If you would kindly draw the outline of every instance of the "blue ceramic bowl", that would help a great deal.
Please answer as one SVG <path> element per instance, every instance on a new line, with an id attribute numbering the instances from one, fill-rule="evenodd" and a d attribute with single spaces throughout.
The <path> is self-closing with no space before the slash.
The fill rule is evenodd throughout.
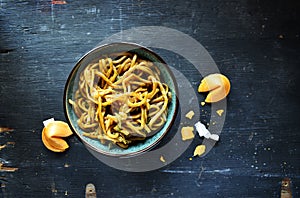
<path id="1" fill-rule="evenodd" d="M 176 116 L 178 103 L 177 98 L 177 84 L 173 74 L 162 58 L 152 51 L 142 46 L 131 43 L 111 43 L 94 48 L 82 57 L 77 63 L 71 72 L 65 85 L 64 98 L 64 109 L 67 120 L 71 128 L 78 136 L 85 145 L 96 152 L 110 156 L 124 156 L 140 154 L 156 146 L 169 130 Z M 131 52 L 137 54 L 141 58 L 151 61 L 159 68 L 163 80 L 169 87 L 172 94 L 171 100 L 168 106 L 167 120 L 163 127 L 158 132 L 142 141 L 140 141 L 135 144 L 131 145 L 126 149 L 115 147 L 112 148 L 105 144 L 101 144 L 99 140 L 89 138 L 82 135 L 84 131 L 77 125 L 77 117 L 72 107 L 67 100 L 74 98 L 75 93 L 78 88 L 79 75 L 84 68 L 90 63 L 98 59 L 102 56 L 114 53 L 118 53 L 120 52 Z"/>

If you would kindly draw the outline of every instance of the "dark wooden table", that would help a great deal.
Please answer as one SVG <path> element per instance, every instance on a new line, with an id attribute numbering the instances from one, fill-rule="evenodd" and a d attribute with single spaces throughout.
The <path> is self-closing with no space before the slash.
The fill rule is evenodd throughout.
<path id="1" fill-rule="evenodd" d="M 300 1 L 196 1 L 104 1 L 92 0 L 88 1 L 68 0 L 54 3 L 50 0 L 20 1 L 0 0 L 0 7 L 0 125 L 14 130 L 0 133 L 0 158 L 2 166 L 0 174 L 1 188 L 1 197 L 84 197 L 85 187 L 90 182 L 96 186 L 97 197 L 280 197 L 280 181 L 286 176 L 292 180 L 293 197 L 300 197 L 300 139 L 299 105 L 300 25 Z M 147 172 L 127 172 L 112 168 L 93 157 L 75 135 L 68 139 L 70 147 L 65 153 L 55 153 L 46 149 L 41 141 L 42 121 L 51 117 L 66 121 L 63 108 L 63 98 L 64 86 L 69 73 L 79 58 L 86 52 L 108 37 L 121 31 L 140 26 L 161 26 L 175 29 L 192 37 L 204 46 L 215 61 L 221 73 L 229 77 L 232 84 L 232 89 L 227 100 L 227 111 L 225 123 L 218 143 L 206 156 L 189 160 L 196 145 L 202 141 L 195 139 L 188 149 L 175 161 L 160 169 Z M 182 72 L 190 81 L 196 91 L 201 76 L 186 67 L 189 63 L 182 57 L 167 51 L 157 51 L 173 66 Z M 207 115 L 200 115 L 201 119 L 210 119 Z M 3 167 L 18 168 L 5 170 Z"/>

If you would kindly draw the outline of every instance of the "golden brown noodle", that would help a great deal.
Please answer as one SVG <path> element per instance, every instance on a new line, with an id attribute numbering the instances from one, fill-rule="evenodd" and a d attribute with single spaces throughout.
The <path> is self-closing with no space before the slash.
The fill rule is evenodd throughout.
<path id="1" fill-rule="evenodd" d="M 148 136 L 152 135 L 162 127 L 166 121 L 168 105 L 171 94 L 169 88 L 166 84 L 161 82 L 159 69 L 152 62 L 138 58 L 136 54 L 125 53 L 121 54 L 113 54 L 106 58 L 102 58 L 95 63 L 89 64 L 80 74 L 78 88 L 72 101 L 70 98 L 69 102 L 73 107 L 74 111 L 78 118 L 78 124 L 81 129 L 85 131 L 83 135 L 94 139 L 98 139 L 104 144 L 108 142 L 112 142 L 123 148 L 127 148 L 133 141 L 143 140 Z"/>

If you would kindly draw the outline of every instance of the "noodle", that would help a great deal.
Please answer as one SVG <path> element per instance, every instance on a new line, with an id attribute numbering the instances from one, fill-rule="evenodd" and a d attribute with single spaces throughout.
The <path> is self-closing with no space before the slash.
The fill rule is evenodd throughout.
<path id="1" fill-rule="evenodd" d="M 168 85 L 161 82 L 160 75 L 160 70 L 152 62 L 141 59 L 135 54 L 125 53 L 121 54 L 112 54 L 111 57 L 102 58 L 95 63 L 89 64 L 80 74 L 78 86 L 74 99 L 69 99 L 69 102 L 73 107 L 75 113 L 78 118 L 78 126 L 84 131 L 83 135 L 91 138 L 100 140 L 101 144 L 113 143 L 123 148 L 128 148 L 128 146 L 136 141 L 140 141 L 154 134 L 163 126 L 166 121 L 168 106 L 171 95 Z"/>

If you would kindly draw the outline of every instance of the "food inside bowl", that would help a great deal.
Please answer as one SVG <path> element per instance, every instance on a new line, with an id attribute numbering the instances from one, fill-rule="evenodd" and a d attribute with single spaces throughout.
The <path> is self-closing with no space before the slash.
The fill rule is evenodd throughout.
<path id="1" fill-rule="evenodd" d="M 172 95 L 167 84 L 163 82 L 160 73 L 158 66 L 154 63 L 140 57 L 133 53 L 125 52 L 123 53 L 116 53 L 101 57 L 94 62 L 87 65 L 80 74 L 77 90 L 74 97 L 69 100 L 78 119 L 77 122 L 79 127 L 84 131 L 83 135 L 93 139 L 97 139 L 103 144 L 115 144 L 123 148 L 127 148 L 135 142 L 144 140 L 148 137 L 153 135 L 163 127 L 167 118 L 168 108 Z"/>

